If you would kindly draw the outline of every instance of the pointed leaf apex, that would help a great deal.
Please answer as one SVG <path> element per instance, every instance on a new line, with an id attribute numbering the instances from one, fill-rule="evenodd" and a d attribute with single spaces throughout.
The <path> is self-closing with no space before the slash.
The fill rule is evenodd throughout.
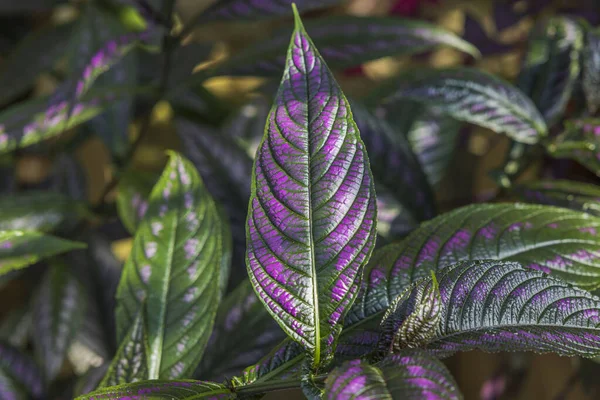
<path id="1" fill-rule="evenodd" d="M 297 7 L 295 3 L 293 3 L 291 4 L 293 11 L 295 26 L 295 30 L 298 31 L 303 31 L 304 29 L 304 27 L 299 13 Z"/>

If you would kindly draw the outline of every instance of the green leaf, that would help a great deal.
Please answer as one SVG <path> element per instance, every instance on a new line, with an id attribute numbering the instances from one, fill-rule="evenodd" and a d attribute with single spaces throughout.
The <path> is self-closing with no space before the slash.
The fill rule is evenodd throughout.
<path id="1" fill-rule="evenodd" d="M 550 180 L 544 181 L 529 182 L 515 187 L 511 193 L 518 197 L 521 200 L 532 203 L 551 205 L 572 209 L 588 213 L 595 216 L 600 216 L 600 187 L 590 184 L 575 181 L 561 180 Z"/>
<path id="2" fill-rule="evenodd" d="M 363 267 L 373 250 L 376 233 L 376 206 L 374 185 L 365 148 L 353 119 L 349 104 L 296 15 L 296 27 L 291 41 L 283 77 L 255 160 L 247 226 L 247 266 L 251 281 L 260 299 L 287 334 L 303 346 L 310 355 L 312 369 L 316 370 L 331 361 L 344 316 L 354 300 Z"/>
<path id="3" fill-rule="evenodd" d="M 587 30 L 586 35 L 586 42 L 584 51 L 583 66 L 583 82 L 582 86 L 587 102 L 588 109 L 591 113 L 595 113 L 600 106 L 600 27 L 592 30 Z"/>
<path id="4" fill-rule="evenodd" d="M 209 338 L 229 267 L 231 246 L 227 223 L 221 217 L 217 207 L 191 163 L 175 153 L 170 153 L 169 162 L 151 193 L 147 212 L 137 229 L 131 253 L 125 265 L 117 294 L 117 337 L 121 342 L 134 322 L 139 309 L 144 310 L 147 327 L 149 379 L 176 378 L 190 374 L 199 361 Z"/>
<path id="5" fill-rule="evenodd" d="M 0 394 L 4 400 L 8 393 L 3 391 L 2 386 L 9 385 L 11 381 L 15 387 L 12 390 L 27 392 L 34 398 L 42 398 L 46 390 L 42 374 L 34 360 L 20 350 L 3 341 L 0 341 L 0 381 L 4 377 L 7 381 L 0 382 Z"/>
<path id="6" fill-rule="evenodd" d="M 498 133 L 504 133 L 516 141 L 529 144 L 534 144 L 547 135 L 547 127 L 542 116 L 528 97 L 509 83 L 499 78 L 471 68 L 452 68 L 443 70 L 427 69 L 420 69 L 402 74 L 390 82 L 386 82 L 368 96 L 371 105 L 380 104 L 392 112 L 407 100 L 419 102 L 461 120 L 488 128 Z"/>
<path id="7" fill-rule="evenodd" d="M 74 242 L 33 231 L 10 230 L 8 231 L 0 231 L 0 276 L 15 270 L 22 269 L 43 259 L 72 250 L 85 247 L 85 243 Z"/>
<path id="8" fill-rule="evenodd" d="M 71 228 L 75 226 L 86 213 L 86 209 L 84 204 L 59 193 L 35 191 L 30 191 L 22 193 L 0 196 L 0 230 L 6 231 L 11 230 L 35 230 L 45 232 Z"/>
<path id="9" fill-rule="evenodd" d="M 241 376 L 232 379 L 235 385 L 241 386 L 250 384 L 256 382 L 268 381 L 278 379 L 283 380 L 289 377 L 298 377 L 300 372 L 301 363 L 304 359 L 304 352 L 302 346 L 290 339 L 286 339 L 257 362 L 257 363 L 246 368 Z"/>
<path id="10" fill-rule="evenodd" d="M 229 389 L 223 385 L 211 382 L 207 382 L 190 380 L 150 380 L 116 386 L 98 390 L 91 393 L 76 398 L 76 400 L 96 400 L 100 399 L 121 400 L 139 399 L 150 400 L 166 399 L 173 400 L 197 400 L 201 399 L 214 400 L 232 400 L 238 397 Z"/>
<path id="11" fill-rule="evenodd" d="M 335 16 L 306 21 L 305 27 L 330 69 L 342 69 L 387 56 L 404 56 L 423 52 L 439 46 L 448 46 L 477 57 L 481 54 L 475 47 L 447 30 L 428 23 L 397 18 L 377 17 Z M 208 75 L 237 75 L 278 76 L 285 65 L 285 50 L 288 44 L 287 39 L 291 33 L 291 28 L 284 28 L 271 34 L 265 41 L 252 45 L 218 65 Z"/>
<path id="12" fill-rule="evenodd" d="M 127 230 L 133 235 L 137 229 L 148 208 L 148 199 L 153 187 L 159 178 L 159 175 L 152 173 L 137 171 L 128 171 L 119 182 L 116 202 L 118 214 L 121 221 Z"/>
<path id="13" fill-rule="evenodd" d="M 350 400 L 369 399 L 384 399 L 389 400 L 396 399 L 417 400 L 426 399 L 455 400 L 463 398 L 453 377 L 444 365 L 437 359 L 421 351 L 406 351 L 401 354 L 389 356 L 375 365 L 370 365 L 366 362 L 361 360 L 349 361 L 334 369 L 327 378 L 324 399 L 329 400 L 346 399 Z"/>
<path id="14" fill-rule="evenodd" d="M 123 340 L 112 361 L 104 377 L 100 383 L 99 387 L 113 386 L 140 381 L 148 378 L 148 369 L 146 352 L 147 342 L 145 335 L 144 311 L 140 309 L 129 331 Z"/>
<path id="15" fill-rule="evenodd" d="M 43 369 L 46 381 L 53 381 L 57 376 L 61 368 L 69 346 L 74 338 L 84 316 L 85 310 L 85 301 L 84 293 L 80 284 L 65 265 L 56 261 L 47 271 L 33 300 L 33 340 L 35 353 Z"/>
<path id="16" fill-rule="evenodd" d="M 219 308 L 213 331 L 205 353 L 199 366 L 194 374 L 195 377 L 206 378 L 217 381 L 236 375 L 246 367 L 255 363 L 286 336 L 258 300 L 250 283 L 247 279 L 225 298 Z"/>
<path id="17" fill-rule="evenodd" d="M 600 135 L 600 119 L 592 118 L 570 120 L 565 122 L 565 131 L 553 139 L 546 147 L 550 155 L 556 158 L 566 158 L 575 160 L 600 177 Z"/>
<path id="18" fill-rule="evenodd" d="M 600 299 L 585 291 L 551 277 L 542 272 L 525 269 L 518 263 L 495 261 L 463 261 L 439 271 L 439 289 L 442 300 L 441 318 L 433 336 L 427 346 L 428 350 L 444 357 L 458 351 L 477 349 L 485 351 L 532 351 L 540 353 L 551 352 L 569 356 L 577 355 L 588 357 L 600 355 Z M 421 282 L 412 290 L 427 291 L 434 284 L 429 278 Z"/>

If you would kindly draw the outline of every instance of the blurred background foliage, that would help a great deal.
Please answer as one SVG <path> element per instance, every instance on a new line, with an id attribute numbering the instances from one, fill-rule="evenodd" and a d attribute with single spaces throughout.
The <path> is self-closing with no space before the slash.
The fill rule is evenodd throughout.
<path id="1" fill-rule="evenodd" d="M 325 15 L 397 16 L 429 21 L 458 34 L 477 47 L 484 57 L 476 60 L 452 48 L 442 48 L 417 56 L 382 58 L 339 73 L 337 79 L 349 97 L 359 97 L 366 94 L 378 83 L 403 71 L 425 65 L 438 67 L 469 64 L 514 82 L 520 68 L 528 36 L 536 21 L 552 15 L 581 16 L 593 25 L 600 23 L 600 1 L 593 0 L 344 0 L 340 5 L 306 13 L 305 21 Z M 504 398 L 537 399 L 573 399 L 598 398 L 598 393 L 585 393 L 582 383 L 594 382 L 594 375 L 575 378 L 581 360 L 552 356 L 489 354 L 472 352 L 455 355 L 448 363 L 467 399 L 495 399 L 495 393 L 505 392 Z M 65 187 L 96 204 L 104 200 L 111 206 L 116 200 L 114 190 L 106 190 L 123 160 L 114 159 L 100 137 L 88 134 L 82 135 L 73 159 L 56 156 L 60 149 L 73 143 L 74 130 L 50 140 L 50 145 L 27 147 L 0 159 L 0 185 L 4 188 L 47 188 L 58 184 L 57 179 L 67 182 Z M 502 166 L 510 144 L 509 139 L 482 128 L 470 126 L 459 133 L 459 143 L 449 171 L 435 188 L 440 211 L 495 197 L 499 187 L 489 172 Z M 270 82 L 258 77 L 212 77 L 197 86 L 200 100 L 181 100 L 197 120 L 216 127 L 236 123 L 230 118 L 237 113 L 248 116 L 264 113 L 268 105 L 261 103 L 259 91 Z M 197 64 L 193 58 L 175 59 L 174 68 L 191 68 L 199 72 L 272 34 L 282 26 L 289 26 L 292 20 L 284 18 L 269 21 L 208 23 L 197 26 L 184 41 L 198 44 Z M 4 67 L 3 63 L 27 35 L 53 25 L 72 23 L 78 19 L 79 1 L 43 0 L 0 0 L 0 72 Z M 172 121 L 174 104 L 162 100 L 151 109 L 143 102 L 135 105 L 134 116 L 124 137 L 133 143 L 139 134 L 146 114 L 151 111 L 148 132 L 140 142 L 131 162 L 135 170 L 159 172 L 166 161 L 165 148 L 182 149 Z M 5 109 L 23 100 L 48 95 L 54 91 L 67 71 L 65 61 L 61 60 L 54 69 L 36 77 L 31 86 L 20 88 L 11 96 L 0 94 L 0 108 Z M 40 268 L 35 267 L 0 290 L 0 318 L 6 317 L 8 310 L 29 300 L 31 284 L 27 274 L 40 274 Z M 121 262 L 128 256 L 132 238 L 117 220 L 98 227 L 111 239 L 112 250 Z M 180 29 L 197 13 L 211 4 L 214 0 L 179 0 L 176 6 L 179 20 L 174 29 Z M 558 161 L 563 177 L 598 184 L 596 176 L 571 161 Z M 519 179 L 544 176 L 545 162 L 541 160 L 528 167 Z M 127 9 L 119 17 L 132 27 L 140 23 L 135 12 Z M 153 74 L 152 65 L 140 57 L 140 73 Z M 109 6 L 120 1 L 105 1 Z M 0 79 L 0 93 L 5 83 Z M 518 393 L 510 391 L 518 386 Z"/>

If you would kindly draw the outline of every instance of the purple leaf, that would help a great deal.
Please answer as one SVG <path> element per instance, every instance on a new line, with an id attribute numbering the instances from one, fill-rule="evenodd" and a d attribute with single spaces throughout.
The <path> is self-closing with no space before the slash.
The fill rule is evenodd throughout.
<path id="1" fill-rule="evenodd" d="M 249 210 L 247 237 L 247 262 L 250 278 L 259 297 L 287 334 L 303 346 L 310 355 L 313 370 L 331 361 L 343 319 L 356 296 L 362 270 L 374 246 L 376 213 L 375 192 L 366 152 L 352 117 L 349 104 L 302 26 L 300 19 L 296 14 L 296 26 L 289 49 L 283 79 L 268 119 L 264 138 L 257 152 Z"/>
<path id="2" fill-rule="evenodd" d="M 0 341 L 0 376 L 4 376 L 11 381 L 17 384 L 19 388 L 26 390 L 33 398 L 40 398 L 44 395 L 45 387 L 43 376 L 33 359 L 23 353 L 18 349 L 3 341 Z M 0 398 L 5 399 L 2 387 L 8 382 L 0 382 Z"/>

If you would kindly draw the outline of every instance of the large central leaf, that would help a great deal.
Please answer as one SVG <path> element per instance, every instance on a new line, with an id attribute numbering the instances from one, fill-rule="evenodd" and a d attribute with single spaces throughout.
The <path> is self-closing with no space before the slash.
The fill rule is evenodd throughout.
<path id="1" fill-rule="evenodd" d="M 249 210 L 247 237 L 248 246 L 247 259 L 250 278 L 259 297 L 288 335 L 305 347 L 312 358 L 313 369 L 331 360 L 337 337 L 341 331 L 343 318 L 356 296 L 363 266 L 374 246 L 376 210 L 374 187 L 366 152 L 346 99 L 304 29 L 300 20 L 296 16 L 296 27 L 293 34 L 280 87 L 268 119 L 264 137 L 257 151 Z"/>

